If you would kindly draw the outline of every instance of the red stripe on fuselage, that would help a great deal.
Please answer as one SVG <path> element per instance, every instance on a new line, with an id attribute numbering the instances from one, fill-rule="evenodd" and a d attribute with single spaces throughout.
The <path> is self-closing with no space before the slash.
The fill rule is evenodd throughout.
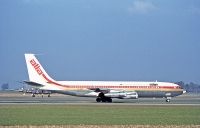
<path id="1" fill-rule="evenodd" d="M 68 87 L 70 86 L 60 84 L 51 80 L 44 75 L 46 74 L 42 74 L 43 77 L 47 82 L 48 83 L 56 85 L 63 87 Z"/>

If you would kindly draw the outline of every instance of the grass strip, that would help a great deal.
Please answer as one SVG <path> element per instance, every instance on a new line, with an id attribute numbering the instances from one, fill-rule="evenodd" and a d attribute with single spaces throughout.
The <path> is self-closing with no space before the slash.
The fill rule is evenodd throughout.
<path id="1" fill-rule="evenodd" d="M 170 125 L 200 125 L 200 107 L 198 106 L 138 106 L 114 105 L 103 105 L 0 105 L 0 126 L 29 125 L 39 125 L 37 126 L 44 125 L 163 125 L 161 126 Z"/>

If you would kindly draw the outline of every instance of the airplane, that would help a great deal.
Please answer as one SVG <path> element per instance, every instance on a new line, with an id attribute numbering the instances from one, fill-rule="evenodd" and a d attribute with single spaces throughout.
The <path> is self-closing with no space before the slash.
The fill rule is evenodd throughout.
<path id="1" fill-rule="evenodd" d="M 155 82 L 123 81 L 59 81 L 55 80 L 49 76 L 35 56 L 35 54 L 25 54 L 25 58 L 28 72 L 29 80 L 24 82 L 29 85 L 34 86 L 42 90 L 50 91 L 52 93 L 57 93 L 74 96 L 85 97 L 94 97 L 96 98 L 96 102 L 112 102 L 113 97 L 114 98 L 123 99 L 129 99 L 148 98 L 146 97 L 153 98 L 165 98 L 166 102 L 170 102 L 171 98 L 182 94 L 186 92 L 186 91 L 182 89 L 179 85 L 173 83 L 167 82 Z"/>
<path id="2" fill-rule="evenodd" d="M 38 88 L 27 88 L 23 87 L 19 89 L 16 91 L 23 93 L 23 95 L 27 94 L 31 94 L 32 97 L 35 97 L 37 95 L 42 95 L 42 99 L 45 93 L 46 94 L 47 94 L 48 97 L 50 97 L 51 91 L 46 90 L 42 90 Z"/>

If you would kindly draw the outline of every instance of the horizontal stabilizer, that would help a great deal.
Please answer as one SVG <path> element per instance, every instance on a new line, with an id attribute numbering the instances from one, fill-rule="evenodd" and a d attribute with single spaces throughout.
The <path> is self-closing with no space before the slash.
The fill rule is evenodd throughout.
<path id="1" fill-rule="evenodd" d="M 44 85 L 34 82 L 30 81 L 22 81 L 25 83 L 32 86 L 39 87 L 43 87 Z"/>

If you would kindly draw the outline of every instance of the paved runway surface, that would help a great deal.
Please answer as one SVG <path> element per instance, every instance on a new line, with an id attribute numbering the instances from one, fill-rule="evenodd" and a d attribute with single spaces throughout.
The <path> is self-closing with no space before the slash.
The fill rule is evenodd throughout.
<path id="1" fill-rule="evenodd" d="M 36 95 L 36 97 L 31 97 L 31 94 L 22 95 L 24 94 L 17 92 L 0 92 L 0 105 L 7 104 L 77 104 L 90 105 L 109 104 L 114 105 L 112 104 L 123 105 L 196 105 L 200 106 L 200 95 L 194 94 L 187 94 L 172 98 L 170 103 L 166 103 L 165 100 L 165 98 L 148 98 L 130 99 L 126 100 L 122 99 L 113 99 L 113 103 L 96 103 L 95 98 L 79 97 L 70 96 L 57 94 L 52 94 L 51 97 L 47 97 L 47 95 L 44 95 L 43 99 L 41 95 Z"/>

